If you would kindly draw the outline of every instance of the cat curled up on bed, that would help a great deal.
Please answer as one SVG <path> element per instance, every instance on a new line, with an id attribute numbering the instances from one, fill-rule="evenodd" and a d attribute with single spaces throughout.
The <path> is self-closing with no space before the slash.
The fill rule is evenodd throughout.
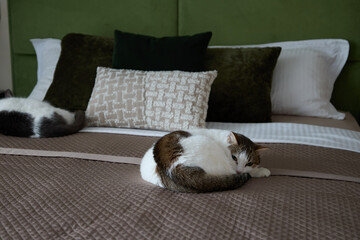
<path id="1" fill-rule="evenodd" d="M 185 192 L 208 192 L 234 189 L 241 186 L 251 177 L 266 177 L 270 175 L 270 170 L 259 166 L 260 162 L 259 152 L 265 148 L 254 143 L 248 138 L 243 135 L 224 130 L 210 129 L 194 129 L 186 131 L 174 131 L 162 137 L 145 153 L 140 166 L 141 175 L 144 180 L 161 187 L 167 188 L 174 191 Z"/>
<path id="2" fill-rule="evenodd" d="M 49 103 L 37 100 L 24 98 L 13 97 L 11 90 L 8 90 L 0 92 L 0 133 L 5 135 L 23 137 L 43 138 L 46 137 L 58 137 L 76 133 L 85 126 L 85 115 L 83 111 L 77 111 L 74 113 L 69 112 L 69 111 L 51 106 Z"/>

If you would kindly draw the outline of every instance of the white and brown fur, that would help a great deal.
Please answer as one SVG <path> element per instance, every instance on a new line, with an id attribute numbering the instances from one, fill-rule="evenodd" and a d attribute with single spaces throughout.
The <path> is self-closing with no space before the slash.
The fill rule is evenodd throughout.
<path id="1" fill-rule="evenodd" d="M 174 191 L 187 192 L 206 192 L 228 190 L 237 188 L 241 186 L 251 177 L 264 177 L 270 175 L 270 171 L 259 166 L 260 160 L 258 152 L 264 148 L 254 143 L 249 139 L 243 135 L 224 130 L 208 129 L 195 129 L 193 130 L 172 132 L 159 139 L 145 154 L 142 160 L 140 168 L 142 178 L 151 183 Z"/>
<path id="2" fill-rule="evenodd" d="M 76 133 L 85 126 L 85 115 L 83 111 L 77 111 L 73 113 L 63 109 L 53 107 L 49 103 L 33 99 L 13 97 L 11 90 L 8 90 L 0 92 L 0 133 L 5 135 L 23 137 L 43 138 L 48 137 L 58 137 Z"/>

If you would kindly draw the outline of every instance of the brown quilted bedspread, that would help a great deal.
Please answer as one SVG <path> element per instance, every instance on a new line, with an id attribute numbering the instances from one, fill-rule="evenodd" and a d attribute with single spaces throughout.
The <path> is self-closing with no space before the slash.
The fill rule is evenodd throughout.
<path id="1" fill-rule="evenodd" d="M 327 179 L 284 176 L 272 176 L 260 179 L 251 179 L 241 188 L 230 191 L 200 194 L 176 193 L 157 187 L 145 182 L 141 179 L 138 165 L 94 161 L 71 158 L 6 155 L 0 155 L 0 239 L 314 239 L 360 239 L 360 183 Z M 272 149 L 262 153 L 262 164 L 268 168 L 307 171 L 360 178 L 360 154 L 341 150 L 293 144 L 266 144 Z M 29 139 L 0 136 L 0 147 L 92 153 L 120 156 L 141 157 L 157 138 L 149 137 L 92 133 L 79 133 L 67 137 L 47 139 Z"/>

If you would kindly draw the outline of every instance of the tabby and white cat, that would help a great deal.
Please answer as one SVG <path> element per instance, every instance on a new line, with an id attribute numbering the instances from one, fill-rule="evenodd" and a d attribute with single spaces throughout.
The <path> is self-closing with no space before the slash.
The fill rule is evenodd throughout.
<path id="1" fill-rule="evenodd" d="M 6 135 L 24 137 L 42 138 L 45 137 L 58 137 L 76 133 L 85 126 L 85 115 L 83 111 L 78 111 L 74 113 L 69 112 L 69 111 L 53 107 L 48 103 L 32 99 L 13 97 L 11 90 L 7 90 L 0 93 L 0 133 Z"/>
<path id="2" fill-rule="evenodd" d="M 195 129 L 193 130 L 172 132 L 159 139 L 145 154 L 142 160 L 140 168 L 142 178 L 151 183 L 174 191 L 187 192 L 206 192 L 226 190 L 238 188 L 246 182 L 250 177 L 266 177 L 270 175 L 270 170 L 259 166 L 260 162 L 259 151 L 265 148 L 254 143 L 248 138 L 242 135 L 225 130 L 209 129 Z"/>

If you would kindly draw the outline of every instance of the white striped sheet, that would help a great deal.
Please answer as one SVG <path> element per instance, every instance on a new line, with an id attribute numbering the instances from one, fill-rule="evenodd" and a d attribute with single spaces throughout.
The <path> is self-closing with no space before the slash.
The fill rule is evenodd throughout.
<path id="1" fill-rule="evenodd" d="M 255 142 L 272 143 L 289 143 L 310 145 L 315 146 L 328 147 L 338 149 L 348 150 L 356 152 L 360 152 L 360 132 L 343 129 L 318 126 L 313 125 L 289 123 L 262 123 L 250 124 L 228 123 L 209 122 L 207 125 L 208 128 L 223 129 L 230 130 L 245 135 Z"/>
<path id="2" fill-rule="evenodd" d="M 84 132 L 103 133 L 107 133 L 122 134 L 129 135 L 146 136 L 161 137 L 170 132 L 166 131 L 148 130 L 142 129 L 138 129 L 122 128 L 102 127 L 87 127 L 83 129 L 79 132 Z"/>
<path id="3" fill-rule="evenodd" d="M 318 126 L 305 124 L 287 123 L 231 123 L 207 122 L 207 128 L 221 129 L 230 130 L 245 135 L 255 142 L 268 143 L 287 143 L 300 144 L 333 148 L 347 150 L 356 152 L 360 152 L 360 132 L 343 129 Z M 113 128 L 87 127 L 80 131 L 83 132 L 90 132 L 107 133 L 124 134 L 144 136 L 150 136 L 161 137 L 169 132 L 164 131 L 160 131 L 137 129 Z"/>

